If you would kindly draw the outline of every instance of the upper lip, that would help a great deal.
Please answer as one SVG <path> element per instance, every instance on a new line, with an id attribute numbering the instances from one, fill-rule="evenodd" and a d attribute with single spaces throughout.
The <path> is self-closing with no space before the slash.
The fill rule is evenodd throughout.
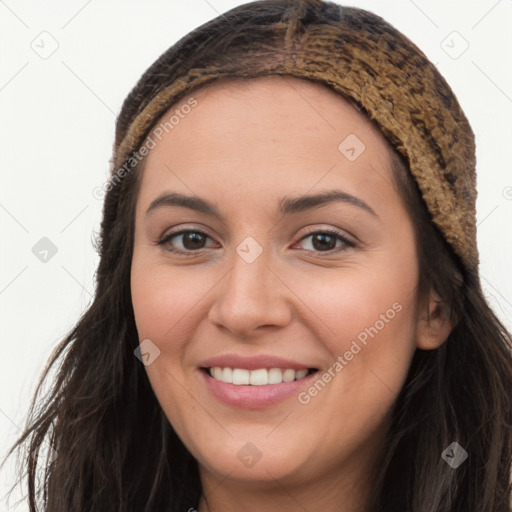
<path id="1" fill-rule="evenodd" d="M 315 368 L 311 365 L 305 364 L 293 360 L 271 355 L 244 356 L 235 354 L 227 354 L 215 356 L 203 361 L 198 365 L 205 368 L 218 367 L 238 368 L 242 369 L 253 370 L 264 368 L 273 368 L 292 369 L 297 370 Z"/>

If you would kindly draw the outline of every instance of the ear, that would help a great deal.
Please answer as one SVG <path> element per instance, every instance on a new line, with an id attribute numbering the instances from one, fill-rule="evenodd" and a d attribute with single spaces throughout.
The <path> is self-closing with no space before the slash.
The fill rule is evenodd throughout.
<path id="1" fill-rule="evenodd" d="M 417 348 L 425 350 L 431 350 L 436 349 L 444 343 L 448 337 L 454 326 L 453 320 L 450 319 L 450 313 L 446 303 L 442 301 L 436 292 L 432 290 L 429 295 L 428 308 L 424 308 L 419 312 L 416 333 L 416 342 Z"/>

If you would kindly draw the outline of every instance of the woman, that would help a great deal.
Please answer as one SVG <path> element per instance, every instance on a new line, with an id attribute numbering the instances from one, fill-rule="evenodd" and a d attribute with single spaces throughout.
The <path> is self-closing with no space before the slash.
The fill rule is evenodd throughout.
<path id="1" fill-rule="evenodd" d="M 28 444 L 27 464 L 30 508 L 36 510 L 36 463 L 48 440 L 55 454 L 44 465 L 42 508 L 49 511 L 204 511 L 255 510 L 431 511 L 510 511 L 512 338 L 486 303 L 479 281 L 475 213 L 475 153 L 473 133 L 450 87 L 424 54 L 402 34 L 373 13 L 328 2 L 269 0 L 242 5 L 201 26 L 168 50 L 149 68 L 126 99 L 118 119 L 110 180 L 106 184 L 95 300 L 52 358 L 52 365 L 62 363 L 56 380 L 42 406 L 36 394 L 30 425 L 18 444 Z"/>

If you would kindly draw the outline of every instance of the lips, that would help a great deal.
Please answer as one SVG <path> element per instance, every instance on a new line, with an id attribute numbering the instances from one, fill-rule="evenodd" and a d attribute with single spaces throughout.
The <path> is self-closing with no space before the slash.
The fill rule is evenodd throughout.
<path id="1" fill-rule="evenodd" d="M 301 389 L 309 384 L 313 375 L 318 370 L 310 365 L 289 359 L 267 355 L 248 357 L 232 354 L 218 356 L 202 361 L 200 367 L 203 381 L 210 393 L 221 402 L 234 407 L 246 409 L 257 409 L 267 407 L 278 403 L 299 393 Z"/>

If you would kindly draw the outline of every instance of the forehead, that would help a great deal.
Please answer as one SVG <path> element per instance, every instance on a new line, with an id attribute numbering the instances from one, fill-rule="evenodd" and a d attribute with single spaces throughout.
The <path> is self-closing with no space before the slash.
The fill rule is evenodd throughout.
<path id="1" fill-rule="evenodd" d="M 153 137 L 155 144 L 146 159 L 141 187 L 141 196 L 153 196 L 164 188 L 174 187 L 212 194 L 237 189 L 239 193 L 254 199 L 258 191 L 272 187 L 303 194 L 317 183 L 320 187 L 343 184 L 350 194 L 363 180 L 371 187 L 380 187 L 383 177 L 389 188 L 390 180 L 388 166 L 390 145 L 375 125 L 351 103 L 331 89 L 321 84 L 286 76 L 271 76 L 249 80 L 232 80 L 212 83 L 193 92 L 174 105 L 161 119 L 160 126 L 173 116 L 174 122 L 157 137 Z"/>
<path id="2" fill-rule="evenodd" d="M 279 132 L 283 136 L 289 133 L 296 137 L 297 129 L 305 133 L 316 131 L 320 135 L 327 135 L 327 131 L 335 132 L 340 130 L 340 122 L 346 126 L 350 126 L 362 134 L 377 127 L 359 109 L 354 103 L 321 83 L 289 76 L 272 75 L 250 79 L 226 79 L 203 86 L 191 95 L 198 101 L 198 108 L 186 115 L 194 122 L 199 118 L 203 127 L 213 127 L 221 125 L 224 130 L 228 132 L 229 124 L 238 131 L 242 127 L 242 134 L 264 127 L 274 136 Z M 189 96 L 179 101 L 173 109 L 180 110 L 189 100 Z M 377 129 L 377 135 L 385 146 L 387 141 Z M 197 116 L 199 111 L 203 116 Z"/>

